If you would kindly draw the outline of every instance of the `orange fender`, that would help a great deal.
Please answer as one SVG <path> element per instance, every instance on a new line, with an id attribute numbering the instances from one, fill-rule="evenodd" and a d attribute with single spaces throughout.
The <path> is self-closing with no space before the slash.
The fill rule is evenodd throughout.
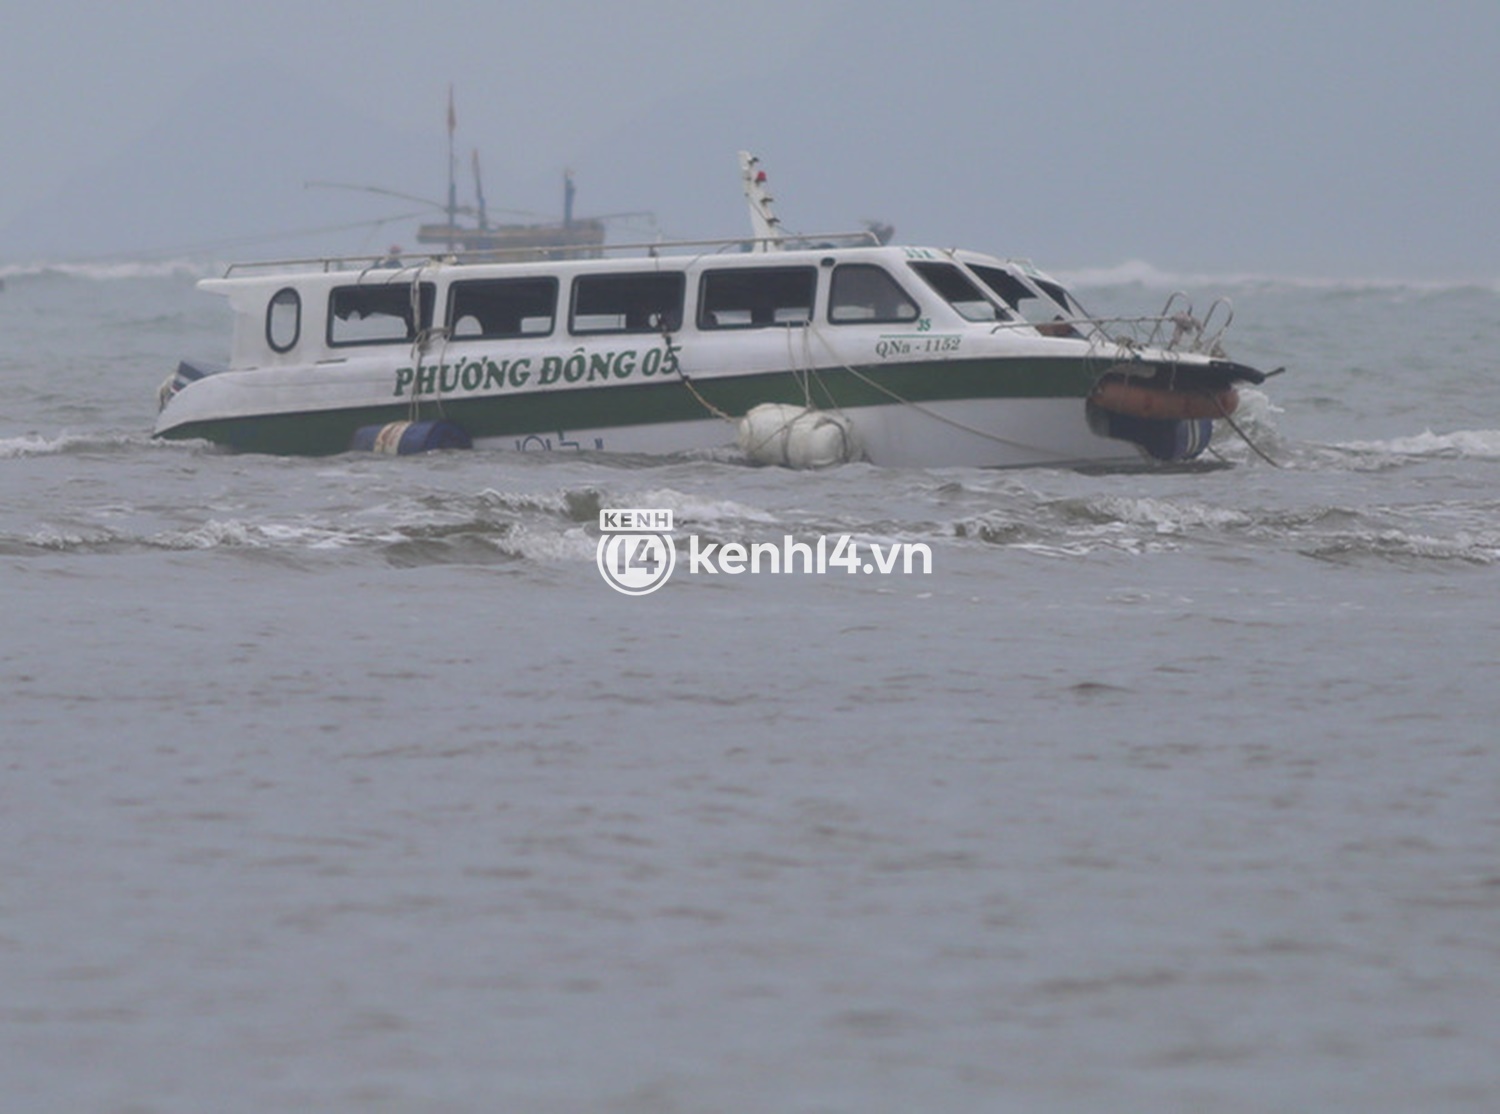
<path id="1" fill-rule="evenodd" d="M 1190 391 L 1158 388 L 1120 379 L 1106 379 L 1097 384 L 1091 397 L 1093 402 L 1104 410 L 1132 417 L 1161 420 L 1221 419 L 1234 413 L 1238 404 L 1238 393 L 1232 386 L 1216 391 Z"/>

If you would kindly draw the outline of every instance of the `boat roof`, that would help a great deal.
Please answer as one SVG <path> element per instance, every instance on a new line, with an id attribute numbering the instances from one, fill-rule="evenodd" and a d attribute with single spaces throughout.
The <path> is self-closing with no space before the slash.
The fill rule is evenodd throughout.
<path id="1" fill-rule="evenodd" d="M 621 257 L 689 256 L 711 254 L 766 254 L 835 248 L 882 246 L 871 231 L 814 234 L 791 240 L 782 237 L 663 240 L 585 245 L 563 243 L 461 252 L 395 252 L 358 255 L 310 257 L 230 263 L 223 277 L 271 270 L 328 272 L 370 269 L 399 262 L 408 267 L 432 265 L 524 264 L 598 260 Z"/>
<path id="2" fill-rule="evenodd" d="M 855 254 L 892 261 L 954 261 L 1006 266 L 1033 278 L 1048 278 L 1028 261 L 1006 259 L 991 254 L 964 249 L 915 245 L 883 244 L 870 232 L 847 232 L 796 237 L 684 240 L 596 245 L 586 249 L 565 245 L 550 248 L 435 254 L 414 253 L 297 258 L 229 264 L 221 277 L 203 279 L 200 287 L 221 293 L 276 284 L 321 287 L 346 283 L 431 281 L 440 277 L 457 278 L 462 273 L 475 278 L 521 272 L 563 274 L 640 270 L 643 265 L 655 268 L 670 263 L 681 267 L 701 265 L 710 261 L 717 265 L 763 267 L 822 260 L 832 252 L 843 258 Z"/>

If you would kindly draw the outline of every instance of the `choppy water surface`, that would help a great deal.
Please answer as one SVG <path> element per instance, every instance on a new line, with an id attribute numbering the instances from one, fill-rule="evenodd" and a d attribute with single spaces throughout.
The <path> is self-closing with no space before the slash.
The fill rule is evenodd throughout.
<path id="1" fill-rule="evenodd" d="M 1226 431 L 1216 441 L 1228 468 L 1140 475 L 846 468 L 805 475 L 716 460 L 540 458 L 485 452 L 416 459 L 277 460 L 148 441 L 155 386 L 181 355 L 221 355 L 228 321 L 183 273 L 11 273 L 0 301 L 0 575 L 5 841 L 0 846 L 0 1079 L 17 1110 L 454 1111 L 1492 1110 L 1500 1096 L 1500 771 L 1494 725 L 1500 717 L 1500 408 L 1490 388 L 1500 350 L 1500 299 L 1492 289 L 1237 282 L 1233 355 L 1288 371 L 1248 398 L 1241 425 L 1275 468 Z M 824 534 L 930 546 L 931 576 L 677 576 L 657 595 L 631 600 L 607 590 L 594 564 L 599 506 L 671 506 L 681 535 L 745 543 Z M 1167 289 L 1104 283 L 1082 293 L 1100 312 L 1155 310 Z"/>

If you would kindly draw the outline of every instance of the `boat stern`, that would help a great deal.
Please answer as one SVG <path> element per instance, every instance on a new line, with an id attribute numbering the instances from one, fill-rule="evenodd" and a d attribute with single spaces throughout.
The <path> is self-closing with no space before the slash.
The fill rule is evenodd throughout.
<path id="1" fill-rule="evenodd" d="M 1115 364 L 1100 375 L 1085 405 L 1090 428 L 1100 436 L 1132 442 L 1153 460 L 1172 463 L 1191 461 L 1203 453 L 1211 442 L 1215 420 L 1231 421 L 1239 402 L 1238 385 L 1263 383 L 1267 374 L 1223 358 L 1200 360 L 1168 359 L 1157 362 L 1131 361 Z"/>

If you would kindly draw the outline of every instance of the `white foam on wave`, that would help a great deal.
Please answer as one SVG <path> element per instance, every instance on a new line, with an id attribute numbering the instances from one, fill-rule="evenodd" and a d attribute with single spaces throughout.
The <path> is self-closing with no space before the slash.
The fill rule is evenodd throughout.
<path id="1" fill-rule="evenodd" d="M 27 434 L 10 438 L 0 438 L 0 459 L 11 459 L 62 454 L 70 452 L 103 451 L 119 449 L 125 447 L 156 447 L 166 444 L 141 435 L 121 434 L 64 434 L 48 438 L 38 434 Z"/>
<path id="2" fill-rule="evenodd" d="M 1055 276 L 1068 286 L 1079 287 L 1143 286 L 1168 290 L 1183 286 L 1202 285 L 1211 281 L 1223 281 L 1227 276 L 1192 275 L 1164 271 L 1144 261 L 1134 260 L 1113 265 L 1080 268 L 1055 272 Z"/>
<path id="3" fill-rule="evenodd" d="M 1285 408 L 1275 404 L 1270 395 L 1262 388 L 1240 385 L 1237 389 L 1239 403 L 1233 414 L 1235 421 L 1242 425 L 1249 424 L 1268 425 L 1272 415 L 1286 413 Z"/>
<path id="4" fill-rule="evenodd" d="M 638 490 L 589 491 L 590 498 L 597 498 L 600 508 L 671 509 L 679 533 L 689 524 L 696 528 L 722 526 L 744 522 L 771 523 L 780 521 L 768 511 L 726 499 L 705 499 L 670 488 Z M 591 528 L 596 519 L 585 522 L 575 522 L 560 530 L 544 520 L 523 519 L 508 533 L 491 541 L 502 552 L 543 564 L 595 561 L 599 538 Z M 537 511 L 548 517 L 555 515 L 577 517 L 579 491 L 567 490 L 545 495 L 486 491 L 479 497 L 514 511 Z"/>
<path id="5" fill-rule="evenodd" d="M 147 278 L 174 277 L 200 278 L 209 277 L 222 273 L 223 265 L 199 260 L 181 259 L 59 262 L 37 262 L 0 266 L 0 278 L 19 280 L 60 277 L 98 281 L 112 281 Z"/>
<path id="6" fill-rule="evenodd" d="M 492 539 L 492 543 L 501 552 L 541 564 L 554 564 L 595 561 L 600 541 L 579 525 L 561 532 L 541 531 L 521 527 L 503 538 Z"/>
<path id="7" fill-rule="evenodd" d="M 1379 453 L 1404 456 L 1479 459 L 1500 459 L 1500 430 L 1470 430 L 1439 434 L 1428 430 L 1418 435 L 1379 441 L 1358 441 L 1338 443 L 1333 447 L 1350 452 Z"/>
<path id="8" fill-rule="evenodd" d="M 210 520 L 198 527 L 178 533 L 158 536 L 155 541 L 166 548 L 179 549 L 211 549 L 223 547 L 259 547 L 265 544 L 256 528 L 238 520 Z"/>
<path id="9" fill-rule="evenodd" d="M 1164 290 L 1250 286 L 1308 290 L 1393 291 L 1407 290 L 1432 292 L 1463 289 L 1487 290 L 1500 295 L 1500 278 L 1484 280 L 1464 279 L 1420 279 L 1391 276 L 1349 277 L 1274 274 L 1250 271 L 1192 271 L 1165 269 L 1145 260 L 1135 259 L 1109 264 L 1063 268 L 1042 267 L 1068 286 L 1081 288 L 1135 286 Z M 226 265 L 223 261 L 184 257 L 156 259 L 40 260 L 0 265 L 0 279 L 63 277 L 102 281 L 177 276 L 204 278 L 222 274 Z"/>
<path id="10" fill-rule="evenodd" d="M 1500 295 L 1500 280 L 1480 281 L 1469 280 L 1411 279 L 1383 276 L 1357 278 L 1303 275 L 1281 275 L 1252 272 L 1193 272 L 1164 270 L 1146 261 L 1132 260 L 1118 264 L 1057 270 L 1051 273 L 1066 285 L 1077 288 L 1135 286 L 1165 291 L 1194 288 L 1212 289 L 1246 287 L 1317 291 L 1403 291 L 1436 292 L 1455 290 L 1486 290 Z"/>
<path id="11" fill-rule="evenodd" d="M 64 552 L 69 552 L 107 544 L 114 540 L 114 536 L 107 531 L 98 530 L 88 533 L 64 530 L 48 523 L 24 537 L 25 544 L 34 548 Z"/>
<path id="12" fill-rule="evenodd" d="M 1454 561 L 1477 565 L 1493 565 L 1500 556 L 1500 536 L 1492 532 L 1461 531 L 1451 537 L 1439 537 L 1431 534 L 1393 529 L 1337 534 L 1320 541 L 1307 551 L 1310 555 L 1325 559 L 1345 561 L 1367 558 L 1402 561 L 1417 559 L 1425 561 Z"/>
<path id="13" fill-rule="evenodd" d="M 516 512 L 530 511 L 547 514 L 566 514 L 565 495 L 561 492 L 545 494 L 503 491 L 492 488 L 486 488 L 476 492 L 472 498 L 480 507 L 490 510 L 505 510 Z M 466 505 L 470 497 L 461 495 L 452 496 L 456 504 Z M 387 506 L 366 509 L 387 510 Z"/>
<path id="14" fill-rule="evenodd" d="M 72 438 L 45 438 L 33 433 L 19 437 L 9 438 L 0 438 L 0 459 L 8 459 L 55 454 L 64 451 Z"/>
<path id="15" fill-rule="evenodd" d="M 769 511 L 727 499 L 706 499 L 669 488 L 660 488 L 629 494 L 629 501 L 614 505 L 645 509 L 672 509 L 675 518 L 698 525 L 713 525 L 739 522 L 772 523 L 782 520 Z"/>
<path id="16" fill-rule="evenodd" d="M 400 534 L 363 532 L 306 523 L 275 522 L 257 523 L 234 519 L 210 519 L 202 524 L 188 529 L 157 534 L 144 540 L 148 546 L 172 550 L 253 549 L 288 550 L 329 550 L 401 540 Z"/>
<path id="17" fill-rule="evenodd" d="M 1227 508 L 1194 503 L 1181 503 L 1146 497 L 1113 496 L 1087 500 L 1086 505 L 1091 514 L 1112 522 L 1134 527 L 1145 527 L 1159 534 L 1177 534 L 1188 530 L 1205 528 L 1216 529 L 1245 527 L 1253 524 L 1253 519 L 1244 512 Z"/>

